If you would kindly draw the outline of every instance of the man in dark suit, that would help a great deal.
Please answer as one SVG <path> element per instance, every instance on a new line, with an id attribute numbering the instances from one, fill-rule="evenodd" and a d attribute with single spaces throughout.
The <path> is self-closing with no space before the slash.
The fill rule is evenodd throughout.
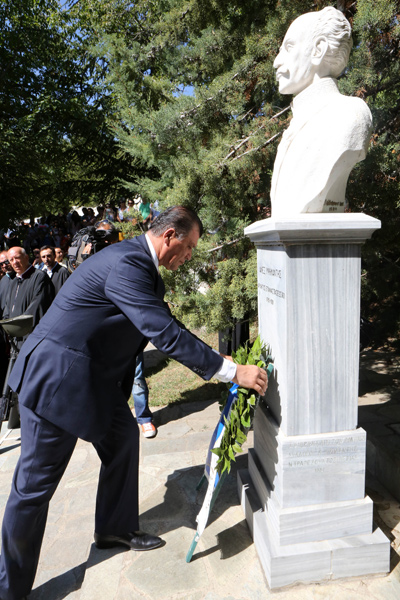
<path id="1" fill-rule="evenodd" d="M 55 294 L 56 296 L 59 291 L 67 279 L 69 275 L 69 273 L 67 269 L 63 267 L 57 262 L 56 257 L 55 248 L 48 246 L 43 246 L 40 250 L 40 257 L 43 264 L 41 268 L 49 277 L 54 288 Z"/>
<path id="2" fill-rule="evenodd" d="M 214 376 L 226 381 L 232 380 L 264 395 L 267 385 L 267 374 L 257 367 L 237 365 L 216 353 L 174 318 L 163 300 L 164 286 L 158 271 L 159 264 L 173 271 L 190 258 L 202 231 L 202 224 L 194 212 L 182 207 L 173 207 L 158 216 L 148 234 L 110 246 L 86 260 L 63 286 L 46 315 L 25 343 L 12 373 L 10 384 L 19 394 L 21 418 L 21 457 L 15 471 L 12 488 L 3 521 L 0 567 L 0 599 L 19 600 L 31 590 L 36 571 L 49 503 L 69 461 L 78 437 L 93 443 L 102 462 L 97 495 L 95 521 L 95 543 L 100 548 L 122 545 L 135 550 L 149 550 L 162 544 L 161 538 L 138 531 L 138 456 L 139 436 L 137 424 L 127 403 L 132 387 L 136 354 L 151 340 L 154 345 L 207 380 Z"/>

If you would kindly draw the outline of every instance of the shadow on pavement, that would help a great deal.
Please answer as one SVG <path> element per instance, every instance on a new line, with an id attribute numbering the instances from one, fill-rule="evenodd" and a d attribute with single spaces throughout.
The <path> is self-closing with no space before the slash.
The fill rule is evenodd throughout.
<path id="1" fill-rule="evenodd" d="M 249 533 L 249 531 L 246 520 L 244 520 L 226 529 L 216 536 L 217 544 L 205 550 L 198 552 L 194 552 L 191 562 L 210 555 L 219 550 L 221 554 L 221 560 L 226 560 L 244 551 L 253 543 Z"/>
<path id="2" fill-rule="evenodd" d="M 21 443 L 19 442 L 12 445 L 6 446 L 1 446 L 0 449 L 0 455 L 7 452 L 12 450 L 21 446 Z"/>
<path id="3" fill-rule="evenodd" d="M 29 600 L 62 600 L 75 591 L 79 590 L 83 584 L 87 563 L 81 563 L 81 564 L 60 575 L 51 579 L 33 590 L 29 595 Z M 108 557 L 104 557 L 103 561 Z"/>
<path id="4" fill-rule="evenodd" d="M 194 536 L 197 526 L 196 517 L 202 506 L 207 487 L 207 480 L 199 490 L 196 489 L 204 471 L 204 465 L 198 465 L 189 468 L 176 470 L 168 477 L 163 502 L 140 514 L 140 528 L 162 537 L 165 533 L 184 527 L 191 529 Z M 246 522 L 242 521 L 216 535 L 217 544 L 202 552 L 195 553 L 193 559 L 202 556 L 206 556 L 220 550 L 222 559 L 229 558 L 240 553 L 253 543 Z M 247 466 L 247 455 L 237 457 L 236 463 L 226 478 L 217 498 L 213 508 L 210 513 L 207 525 L 209 527 L 229 509 L 239 505 L 237 490 L 237 470 Z"/>
<path id="5" fill-rule="evenodd" d="M 184 393 L 179 401 L 157 409 L 152 409 L 153 418 L 156 425 L 161 426 L 193 414 L 201 412 L 207 408 L 212 404 L 217 403 L 222 391 L 225 384 L 213 384 L 207 383 L 195 390 L 191 390 Z M 208 400 L 198 400 L 202 393 L 202 389 L 207 386 L 207 392 Z"/>

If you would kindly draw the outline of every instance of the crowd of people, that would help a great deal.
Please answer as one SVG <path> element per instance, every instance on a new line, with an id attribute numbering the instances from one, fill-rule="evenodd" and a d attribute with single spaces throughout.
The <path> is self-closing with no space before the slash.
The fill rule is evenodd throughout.
<path id="1" fill-rule="evenodd" d="M 140 212 L 142 229 L 146 231 L 155 217 L 159 214 L 157 202 L 153 204 L 139 196 L 131 199 L 121 200 L 118 207 L 106 202 L 105 206 L 89 207 L 84 207 L 79 211 L 73 208 L 67 213 L 62 212 L 37 219 L 32 219 L 28 222 L 22 222 L 6 231 L 0 231 L 0 249 L 8 249 L 14 246 L 21 246 L 32 257 L 35 267 L 38 261 L 40 248 L 44 246 L 51 246 L 57 249 L 58 254 L 61 250 L 65 258 L 73 239 L 77 232 L 89 226 L 94 226 L 98 223 L 106 220 L 113 224 L 132 222 Z"/>
<path id="2" fill-rule="evenodd" d="M 197 215 L 185 206 L 168 208 L 157 217 L 146 234 L 111 244 L 106 250 L 95 253 L 72 273 L 22 347 L 10 376 L 9 385 L 19 399 L 21 426 L 21 451 L 3 518 L 0 563 L 0 600 L 25 600 L 33 586 L 46 524 L 49 503 L 68 464 L 78 438 L 93 443 L 101 462 L 96 502 L 94 540 L 99 549 L 121 546 L 136 551 L 156 549 L 164 543 L 160 536 L 139 530 L 138 484 L 139 430 L 127 402 L 132 389 L 136 357 L 142 352 L 149 340 L 160 350 L 186 366 L 206 381 L 214 377 L 226 382 L 232 381 L 264 395 L 268 381 L 265 371 L 254 365 L 237 365 L 231 359 L 216 352 L 176 320 L 164 300 L 165 287 L 159 272 L 159 266 L 173 272 L 190 259 L 204 228 Z M 8 285 L 15 292 L 15 285 L 24 286 L 27 273 L 51 295 L 52 283 L 47 273 L 29 263 L 29 256 L 23 246 L 12 246 L 7 252 L 4 268 L 11 266 L 16 274 Z M 19 292 L 8 296 L 6 310 L 20 302 Z M 42 263 L 48 263 L 48 256 L 41 251 Z"/>
<path id="3" fill-rule="evenodd" d="M 51 215 L 26 223 L 22 223 L 14 229 L 3 233 L 1 240 L 0 267 L 0 319 L 7 319 L 26 314 L 33 314 L 33 327 L 36 326 L 71 273 L 82 261 L 103 248 L 122 239 L 115 227 L 115 223 L 128 222 L 135 218 L 135 211 L 143 211 L 142 229 L 146 228 L 147 209 L 150 208 L 150 221 L 158 214 L 149 204 L 136 198 L 120 202 L 118 210 L 109 203 L 96 209 L 83 207 L 80 214 L 75 209 L 66 214 Z M 154 424 L 149 406 L 149 393 L 144 374 L 144 354 L 140 352 L 137 358 L 135 378 L 132 392 L 137 420 L 143 435 L 148 438 L 155 437 L 157 430 Z M 8 337 L 0 332 L 0 385 L 2 390 L 7 369 L 8 357 Z"/>

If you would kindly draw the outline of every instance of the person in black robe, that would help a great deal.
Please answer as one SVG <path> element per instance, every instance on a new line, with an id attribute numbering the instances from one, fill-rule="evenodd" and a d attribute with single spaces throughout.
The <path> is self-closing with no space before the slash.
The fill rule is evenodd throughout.
<path id="1" fill-rule="evenodd" d="M 0 280 L 0 318 L 2 318 L 4 308 L 8 292 L 9 285 L 15 276 L 15 273 L 8 260 L 7 251 L 2 251 L 0 254 L 0 273 L 2 276 Z M 7 337 L 7 335 L 0 326 L 0 390 L 2 392 L 8 366 L 9 356 Z"/>
<path id="2" fill-rule="evenodd" d="M 0 283 L 0 318 L 2 318 L 3 311 L 5 306 L 9 285 L 15 276 L 15 272 L 11 266 L 8 259 L 7 251 L 2 251 L 0 254 L 0 272 L 1 276 Z"/>
<path id="3" fill-rule="evenodd" d="M 40 250 L 40 257 L 43 263 L 41 270 L 45 272 L 51 280 L 51 282 L 54 288 L 56 296 L 68 277 L 69 273 L 67 269 L 63 267 L 57 262 L 56 257 L 55 248 L 50 246 L 43 246 Z"/>
<path id="4" fill-rule="evenodd" d="M 55 295 L 54 288 L 49 277 L 42 271 L 33 267 L 29 261 L 29 257 L 23 247 L 13 247 L 8 252 L 8 259 L 16 274 L 15 278 L 9 284 L 3 312 L 3 318 L 10 318 L 26 314 L 33 315 L 33 328 L 37 325 L 40 319 L 45 313 L 51 304 Z"/>

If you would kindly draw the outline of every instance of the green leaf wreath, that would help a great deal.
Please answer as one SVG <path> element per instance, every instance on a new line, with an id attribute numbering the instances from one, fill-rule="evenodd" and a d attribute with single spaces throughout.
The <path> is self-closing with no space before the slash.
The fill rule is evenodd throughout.
<path id="1" fill-rule="evenodd" d="M 255 391 L 240 387 L 237 390 L 237 400 L 233 403 L 230 415 L 229 420 L 225 418 L 225 428 L 221 442 L 220 447 L 212 450 L 218 457 L 217 468 L 220 475 L 225 471 L 230 472 L 231 466 L 231 462 L 235 460 L 235 454 L 241 452 L 251 426 L 255 411 L 261 397 Z M 232 353 L 232 357 L 235 363 L 243 365 L 255 365 L 267 369 L 268 365 L 273 362 L 270 352 L 270 347 L 263 344 L 259 335 L 250 348 L 247 345 L 239 347 L 237 351 Z M 221 413 L 228 398 L 224 395 L 220 403 Z"/>

